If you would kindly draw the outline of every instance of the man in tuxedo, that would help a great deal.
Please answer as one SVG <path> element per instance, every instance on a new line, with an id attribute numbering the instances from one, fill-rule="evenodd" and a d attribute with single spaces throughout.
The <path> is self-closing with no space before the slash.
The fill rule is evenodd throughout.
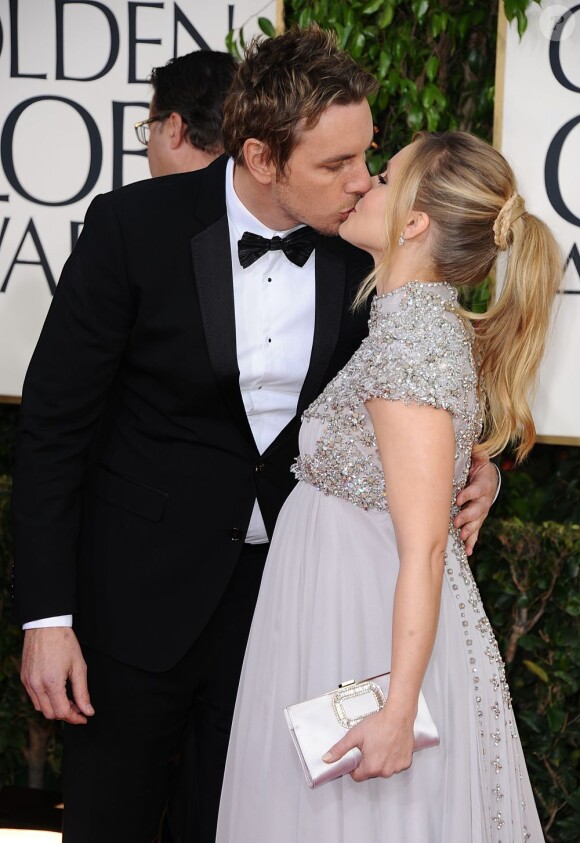
<path id="1" fill-rule="evenodd" d="M 208 50 L 199 50 L 173 59 L 163 66 L 153 68 L 150 78 L 153 91 L 148 118 L 135 124 L 136 133 L 140 142 L 147 146 L 147 154 L 151 176 L 158 176 L 191 171 L 205 167 L 224 152 L 221 128 L 223 119 L 223 106 L 237 67 L 236 61 L 230 53 Z"/>
<path id="2" fill-rule="evenodd" d="M 366 314 L 350 310 L 355 289 L 369 268 L 368 257 L 333 236 L 371 183 L 364 159 L 374 131 L 366 97 L 376 89 L 375 80 L 338 49 L 333 37 L 315 27 L 260 42 L 241 65 L 225 109 L 224 138 L 227 154 L 202 171 L 137 183 L 93 200 L 78 244 L 66 265 L 26 378 L 14 485 L 16 601 L 25 632 L 22 678 L 37 710 L 65 721 L 65 843 L 138 843 L 155 840 L 171 783 L 172 765 L 187 732 L 194 735 L 196 757 L 190 799 L 197 825 L 190 840 L 213 841 L 231 716 L 245 643 L 270 538 L 279 511 L 294 482 L 290 471 L 301 413 L 357 348 L 366 331 Z M 463 527 L 473 543 L 495 489 L 495 471 L 484 464 L 464 496 Z"/>

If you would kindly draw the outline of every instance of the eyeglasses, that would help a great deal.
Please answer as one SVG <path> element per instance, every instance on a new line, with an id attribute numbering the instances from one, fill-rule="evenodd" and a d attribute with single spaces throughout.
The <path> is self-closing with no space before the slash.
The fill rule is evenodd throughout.
<path id="1" fill-rule="evenodd" d="M 162 114 L 150 117 L 148 119 L 136 122 L 134 126 L 137 138 L 143 145 L 147 146 L 150 138 L 150 124 L 157 121 L 162 121 L 166 119 L 170 116 L 170 112 L 162 113 Z"/>

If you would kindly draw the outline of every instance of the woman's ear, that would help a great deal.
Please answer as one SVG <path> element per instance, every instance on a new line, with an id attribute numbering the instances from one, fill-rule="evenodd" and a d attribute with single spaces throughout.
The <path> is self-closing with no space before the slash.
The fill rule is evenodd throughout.
<path id="1" fill-rule="evenodd" d="M 429 230 L 430 222 L 430 218 L 425 212 L 414 210 L 409 214 L 405 227 L 402 231 L 405 241 L 411 240 L 425 233 Z"/>
<path id="2" fill-rule="evenodd" d="M 266 185 L 275 181 L 276 173 L 275 167 L 271 159 L 268 145 L 263 142 L 253 138 L 249 138 L 244 142 L 243 151 L 244 163 L 246 168 L 259 183 Z"/>

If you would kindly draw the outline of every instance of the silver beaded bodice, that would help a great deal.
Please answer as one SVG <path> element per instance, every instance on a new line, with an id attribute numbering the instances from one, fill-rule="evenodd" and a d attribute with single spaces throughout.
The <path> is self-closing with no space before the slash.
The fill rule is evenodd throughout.
<path id="1" fill-rule="evenodd" d="M 448 284 L 411 282 L 390 293 L 376 297 L 372 303 L 368 336 L 347 364 L 303 415 L 303 429 L 314 419 L 322 423 L 316 440 L 310 451 L 302 447 L 305 437 L 301 436 L 301 453 L 293 467 L 296 477 L 315 486 L 325 493 L 337 496 L 365 509 L 388 510 L 387 491 L 373 426 L 364 402 L 375 397 L 429 405 L 449 411 L 453 418 L 456 443 L 454 497 L 467 481 L 472 448 L 481 430 L 481 419 L 477 396 L 477 378 L 472 351 L 472 328 L 456 314 L 457 296 L 455 289 Z"/>

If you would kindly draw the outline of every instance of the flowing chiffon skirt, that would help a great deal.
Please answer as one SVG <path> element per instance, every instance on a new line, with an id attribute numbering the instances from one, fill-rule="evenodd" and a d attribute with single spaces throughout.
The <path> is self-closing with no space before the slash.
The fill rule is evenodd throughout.
<path id="1" fill-rule="evenodd" d="M 422 689 L 441 738 L 440 746 L 415 753 L 411 768 L 390 778 L 356 783 L 348 776 L 310 791 L 284 720 L 283 707 L 330 691 L 342 681 L 380 674 L 390 669 L 393 599 L 399 564 L 392 521 L 388 513 L 362 509 L 300 481 L 281 511 L 267 563 L 245 658 L 229 749 L 216 843 L 338 843 L 363 840 L 396 843 L 538 843 L 543 840 L 498 649 L 460 542 L 450 535 L 436 640 Z M 307 448 L 317 436 L 318 421 L 302 426 Z"/>

